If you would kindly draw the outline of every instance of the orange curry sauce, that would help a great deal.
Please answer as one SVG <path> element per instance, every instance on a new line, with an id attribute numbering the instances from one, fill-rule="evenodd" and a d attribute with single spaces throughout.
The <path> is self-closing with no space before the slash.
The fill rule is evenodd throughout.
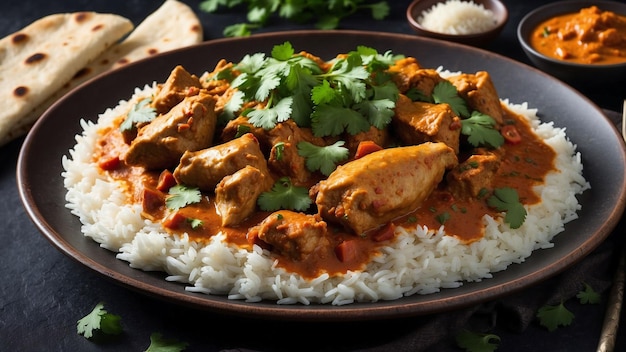
<path id="1" fill-rule="evenodd" d="M 595 6 L 582 9 L 578 12 L 565 14 L 553 17 L 539 24 L 534 30 L 530 38 L 530 44 L 536 50 L 549 57 L 570 62 L 585 64 L 614 64 L 626 61 L 626 17 L 607 11 L 603 11 Z"/>
<path id="2" fill-rule="evenodd" d="M 419 224 L 435 230 L 441 226 L 440 215 L 446 212 L 449 216 L 444 225 L 447 234 L 455 236 L 467 244 L 482 238 L 484 230 L 481 218 L 486 214 L 496 217 L 501 216 L 499 212 L 487 206 L 486 199 L 455 199 L 445 188 L 445 182 L 442 182 L 439 189 L 435 190 L 419 209 L 363 236 L 356 236 L 332 224 L 328 224 L 329 231 L 334 233 L 333 239 L 336 246 L 345 240 L 355 241 L 357 248 L 357 256 L 352 260 L 345 262 L 340 261 L 333 251 L 307 256 L 304 261 L 295 262 L 276 254 L 278 265 L 292 272 L 296 272 L 306 278 L 314 278 L 325 272 L 331 275 L 364 268 L 379 252 L 379 248 L 393 241 L 393 230 L 396 225 L 412 230 Z M 528 124 L 511 111 L 504 108 L 506 121 L 514 124 L 521 137 L 521 142 L 517 144 L 506 143 L 501 147 L 506 152 L 493 184 L 494 188 L 511 187 L 517 190 L 521 202 L 527 206 L 541 201 L 533 190 L 534 186 L 542 184 L 545 176 L 554 169 L 555 152 L 533 134 Z M 175 230 L 164 226 L 171 234 L 187 232 L 190 240 L 201 242 L 208 240 L 212 235 L 223 232 L 230 244 L 243 248 L 251 249 L 246 236 L 249 228 L 259 223 L 271 213 L 265 212 L 258 212 L 236 227 L 222 227 L 220 217 L 216 213 L 211 194 L 204 194 L 201 202 L 179 209 L 178 214 L 190 219 L 200 219 L 204 224 L 200 227 L 194 230 L 188 222 L 181 222 Z M 119 166 L 107 172 L 125 188 L 135 202 L 141 203 L 146 189 L 155 192 L 160 172 L 147 172 L 142 168 L 127 166 L 121 161 Z M 114 160 L 129 147 L 124 143 L 118 128 L 110 127 L 103 131 L 96 151 L 94 155 L 95 160 Z M 169 215 L 164 203 L 165 193 L 156 190 L 155 194 L 160 194 L 162 205 L 147 211 L 144 206 L 144 216 L 155 221 L 165 221 Z M 390 238 L 381 241 L 380 238 Z"/>

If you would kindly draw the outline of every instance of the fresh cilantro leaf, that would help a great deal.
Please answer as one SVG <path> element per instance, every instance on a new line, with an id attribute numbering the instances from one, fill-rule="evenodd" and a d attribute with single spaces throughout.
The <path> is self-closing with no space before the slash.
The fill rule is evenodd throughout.
<path id="1" fill-rule="evenodd" d="M 470 114 L 466 104 L 465 100 L 459 96 L 456 87 L 450 82 L 446 80 L 440 82 L 434 87 L 433 91 L 432 96 L 434 103 L 438 104 L 443 103 L 447 103 L 451 108 L 456 115 L 460 117 L 468 117 Z"/>
<path id="2" fill-rule="evenodd" d="M 539 320 L 540 325 L 544 326 L 551 332 L 555 330 L 560 326 L 569 326 L 574 318 L 574 314 L 565 307 L 562 300 L 559 305 L 545 305 L 540 308 L 536 316 Z"/>
<path id="3" fill-rule="evenodd" d="M 601 299 L 601 295 L 594 290 L 589 284 L 583 282 L 584 286 L 584 290 L 578 292 L 576 296 L 579 300 L 581 304 L 596 304 L 600 303 Z"/>
<path id="4" fill-rule="evenodd" d="M 127 115 L 126 119 L 120 125 L 120 130 L 123 131 L 131 130 L 134 127 L 139 123 L 150 122 L 156 117 L 156 110 L 149 105 L 153 100 L 150 98 L 146 98 L 134 105 Z"/>
<path id="5" fill-rule="evenodd" d="M 505 222 L 513 229 L 519 228 L 525 220 L 527 213 L 523 205 L 520 203 L 518 194 L 515 189 L 508 187 L 494 189 L 493 195 L 487 200 L 488 205 L 495 208 L 499 211 L 506 211 Z"/>
<path id="6" fill-rule="evenodd" d="M 285 145 L 285 143 L 283 142 L 279 142 L 275 144 L 274 143 L 273 149 L 275 152 L 275 158 L 277 161 L 281 161 L 283 156 Z"/>
<path id="7" fill-rule="evenodd" d="M 468 352 L 492 352 L 496 350 L 500 341 L 500 336 L 493 334 L 488 334 L 478 333 L 466 330 L 461 330 L 455 337 L 456 342 L 459 347 L 464 349 Z"/>
<path id="8" fill-rule="evenodd" d="M 327 105 L 318 105 L 312 114 L 312 130 L 315 136 L 321 137 L 328 136 L 336 136 L 346 131 L 352 135 L 369 130 L 370 126 L 360 113 L 350 108 Z"/>
<path id="9" fill-rule="evenodd" d="M 309 171 L 315 171 L 319 170 L 323 175 L 327 176 L 335 170 L 339 162 L 346 160 L 349 156 L 349 150 L 342 146 L 346 143 L 343 141 L 338 141 L 331 145 L 321 147 L 305 141 L 298 143 L 297 147 L 299 155 L 306 158 L 306 166 Z"/>
<path id="10" fill-rule="evenodd" d="M 279 101 L 276 105 L 272 107 L 260 108 L 252 110 L 247 113 L 249 120 L 254 126 L 266 129 L 271 129 L 275 127 L 277 123 L 286 121 L 290 118 L 292 110 L 291 106 L 293 101 L 292 97 L 285 97 Z"/>
<path id="11" fill-rule="evenodd" d="M 152 333 L 150 337 L 150 344 L 146 351 L 147 352 L 177 352 L 184 351 L 189 344 L 185 342 L 180 342 L 175 339 L 166 339 L 159 333 Z"/>
<path id="12" fill-rule="evenodd" d="M 430 103 L 434 103 L 432 97 L 428 96 L 421 91 L 414 87 L 411 87 L 405 94 L 407 97 L 413 101 L 417 101 Z"/>
<path id="13" fill-rule="evenodd" d="M 244 93 L 240 91 L 234 91 L 230 98 L 226 103 L 223 108 L 223 110 L 219 117 L 219 121 L 218 121 L 221 125 L 225 125 L 229 121 L 233 119 L 237 116 L 237 112 L 242 108 L 244 101 Z"/>
<path id="14" fill-rule="evenodd" d="M 382 20 L 388 16 L 390 12 L 390 8 L 387 2 L 386 1 L 382 1 L 377 3 L 369 5 L 365 5 L 371 9 L 371 13 L 372 17 L 376 20 Z"/>
<path id="15" fill-rule="evenodd" d="M 451 216 L 450 215 L 448 212 L 444 212 L 437 215 L 436 218 L 439 223 L 443 225 L 444 224 L 449 220 Z"/>
<path id="16" fill-rule="evenodd" d="M 192 228 L 193 230 L 198 229 L 202 227 L 203 225 L 203 221 L 199 219 L 191 218 L 189 219 L 187 219 L 187 220 Z"/>
<path id="17" fill-rule="evenodd" d="M 104 308 L 104 303 L 100 301 L 89 314 L 77 321 L 77 330 L 78 334 L 83 336 L 86 338 L 90 338 L 94 336 L 94 332 L 99 331 L 109 335 L 116 335 L 122 333 L 121 320 L 120 316 L 108 313 Z"/>
<path id="18" fill-rule="evenodd" d="M 464 135 L 468 136 L 468 142 L 475 147 L 478 147 L 482 145 L 486 145 L 495 148 L 500 147 L 504 142 L 504 137 L 495 129 L 496 124 L 495 120 L 489 116 L 476 111 L 474 111 L 469 118 L 461 120 L 462 127 L 461 132 Z"/>
<path id="19" fill-rule="evenodd" d="M 200 202 L 202 196 L 200 190 L 197 188 L 192 187 L 188 187 L 184 185 L 175 185 L 169 189 L 169 193 L 166 197 L 165 201 L 167 208 L 173 210 L 177 210 L 188 205 Z"/>
<path id="20" fill-rule="evenodd" d="M 294 53 L 294 49 L 290 42 L 284 42 L 283 44 L 274 46 L 271 53 L 272 57 L 278 60 L 282 61 L 286 61 L 292 57 Z"/>
<path id="21" fill-rule="evenodd" d="M 300 211 L 304 211 L 308 209 L 312 203 L 312 201 L 309 196 L 307 188 L 303 187 L 294 186 L 288 177 L 283 177 L 276 181 L 271 190 L 271 191 L 262 193 L 259 197 L 257 203 L 262 210 L 267 211 L 274 211 L 282 209 Z"/>

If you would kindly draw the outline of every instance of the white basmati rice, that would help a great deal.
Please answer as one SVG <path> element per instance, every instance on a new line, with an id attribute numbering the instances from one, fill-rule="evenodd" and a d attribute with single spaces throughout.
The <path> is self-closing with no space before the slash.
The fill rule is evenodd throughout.
<path id="1" fill-rule="evenodd" d="M 62 161 L 67 207 L 81 220 L 83 234 L 99 243 L 102 247 L 117 253 L 117 258 L 128 262 L 131 267 L 144 270 L 165 271 L 168 275 L 167 280 L 188 284 L 186 291 L 225 296 L 229 298 L 251 302 L 271 299 L 279 304 L 310 304 L 314 303 L 338 305 L 396 299 L 415 294 L 433 294 L 444 288 L 456 288 L 467 282 L 492 278 L 492 273 L 506 269 L 511 263 L 522 263 L 534 250 L 552 247 L 551 239 L 564 229 L 564 224 L 576 218 L 580 205 L 575 196 L 590 187 L 582 175 L 583 164 L 575 146 L 567 138 L 563 129 L 539 121 L 535 109 L 530 109 L 527 104 L 512 104 L 504 100 L 511 110 L 525 117 L 534 129 L 557 153 L 556 166 L 559 171 L 549 174 L 544 185 L 535 188 L 543 202 L 527 208 L 528 216 L 522 227 L 514 230 L 488 216 L 482 218 L 486 228 L 485 237 L 468 245 L 460 243 L 456 238 L 445 235 L 443 228 L 432 230 L 420 227 L 411 232 L 398 226 L 396 240 L 381 249 L 381 254 L 373 259 L 364 272 L 349 272 L 340 277 L 330 277 L 327 273 L 308 281 L 277 266 L 268 251 L 256 246 L 250 251 L 225 244 L 223 234 L 213 236 L 208 243 L 201 244 L 190 241 L 187 235 L 173 236 L 166 234 L 161 225 L 142 218 L 140 206 L 128 204 L 117 182 L 100 173 L 96 164 L 90 161 L 100 127 L 108 125 L 130 105 L 154 92 L 156 84 L 136 90 L 129 102 L 121 101 L 117 107 L 103 112 L 96 123 L 81 121 L 83 133 L 76 137 L 77 144 Z"/>
<path id="2" fill-rule="evenodd" d="M 485 32 L 495 27 L 496 21 L 492 11 L 487 9 L 481 4 L 477 4 L 472 1 L 449 0 L 443 3 L 439 3 L 434 5 L 419 16 L 417 20 L 424 28 L 433 32 L 457 35 L 465 35 Z"/>

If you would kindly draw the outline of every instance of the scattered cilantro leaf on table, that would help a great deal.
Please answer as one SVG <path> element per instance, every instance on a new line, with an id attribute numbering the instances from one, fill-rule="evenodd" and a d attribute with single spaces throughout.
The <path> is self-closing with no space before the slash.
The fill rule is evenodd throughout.
<path id="1" fill-rule="evenodd" d="M 261 193 L 257 201 L 260 208 L 265 211 L 275 211 L 281 209 L 286 209 L 300 211 L 308 210 L 313 201 L 309 197 L 307 188 L 303 187 L 294 186 L 288 177 L 283 177 L 276 181 L 270 191 Z"/>
<path id="2" fill-rule="evenodd" d="M 183 185 L 177 185 L 169 188 L 169 193 L 166 197 L 165 202 L 168 209 L 177 210 L 190 204 L 199 203 L 201 200 L 202 195 L 199 189 L 194 187 L 190 187 Z"/>
<path id="3" fill-rule="evenodd" d="M 300 1 L 286 0 L 275 0 L 271 1 L 259 0 L 203 0 L 199 5 L 200 10 L 209 13 L 216 13 L 222 8 L 234 8 L 238 6 L 246 6 L 246 23 L 237 23 L 227 26 L 223 31 L 224 36 L 230 37 L 237 36 L 250 36 L 253 30 L 264 27 L 273 15 L 295 23 L 313 23 L 319 29 L 336 29 L 342 20 L 360 11 L 368 11 L 373 19 L 382 20 L 389 15 L 390 9 L 387 1 L 374 2 L 365 0 L 352 0 L 334 1 L 304 0 Z"/>
<path id="4" fill-rule="evenodd" d="M 175 339 L 167 339 L 163 337 L 160 333 L 153 333 L 150 337 L 150 343 L 149 347 L 144 352 L 177 352 L 184 351 L 188 344 L 188 343 L 179 341 Z"/>
<path id="5" fill-rule="evenodd" d="M 331 145 L 321 147 L 305 141 L 298 143 L 297 147 L 299 155 L 305 157 L 307 169 L 310 171 L 320 171 L 323 175 L 328 176 L 336 169 L 338 163 L 347 159 L 349 155 L 348 149 L 342 146 L 346 143 L 343 141 L 338 141 Z"/>
<path id="6" fill-rule="evenodd" d="M 488 334 L 478 333 L 466 330 L 463 330 L 454 337 L 458 346 L 465 349 L 465 351 L 472 352 L 492 352 L 496 350 L 500 341 L 500 336 L 493 334 Z"/>
<path id="7" fill-rule="evenodd" d="M 540 308 L 536 316 L 539 320 L 540 325 L 545 327 L 551 332 L 555 330 L 560 326 L 569 326 L 572 322 L 574 318 L 574 314 L 566 308 L 562 300 L 559 305 L 545 305 Z"/>
<path id="8" fill-rule="evenodd" d="M 589 284 L 583 282 L 584 286 L 584 290 L 580 291 L 576 296 L 581 304 L 596 304 L 600 303 L 601 299 L 601 295 L 592 288 Z"/>
<path id="9" fill-rule="evenodd" d="M 125 131 L 133 129 L 138 123 L 150 122 L 155 119 L 156 115 L 156 110 L 150 106 L 152 99 L 150 98 L 146 98 L 134 105 L 128 113 L 126 119 L 120 125 L 120 131 Z"/>
<path id="10" fill-rule="evenodd" d="M 110 335 L 116 335 L 122 333 L 121 321 L 121 317 L 107 312 L 104 308 L 104 303 L 100 301 L 89 314 L 77 321 L 77 330 L 78 334 L 83 336 L 88 339 L 93 337 L 95 332 L 100 331 L 103 333 Z"/>
<path id="11" fill-rule="evenodd" d="M 519 228 L 525 220 L 527 213 L 523 205 L 520 203 L 518 194 L 515 189 L 508 187 L 494 189 L 493 195 L 489 198 L 487 200 L 488 205 L 500 211 L 506 212 L 505 221 L 513 229 Z"/>

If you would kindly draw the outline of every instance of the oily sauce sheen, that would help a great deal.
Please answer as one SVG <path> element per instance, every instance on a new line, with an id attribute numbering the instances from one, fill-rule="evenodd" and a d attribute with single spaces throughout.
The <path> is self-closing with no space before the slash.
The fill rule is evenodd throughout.
<path id="1" fill-rule="evenodd" d="M 532 48 L 549 57 L 570 62 L 585 64 L 614 64 L 626 62 L 626 17 L 609 11 L 603 11 L 595 6 L 582 9 L 578 12 L 565 14 L 553 17 L 539 24 L 534 30 L 530 39 Z"/>
<path id="2" fill-rule="evenodd" d="M 396 225 L 410 229 L 422 224 L 434 230 L 441 226 L 441 215 L 447 213 L 447 219 L 444 223 L 447 234 L 455 236 L 466 244 L 481 239 L 484 231 L 481 218 L 486 214 L 496 217 L 501 216 L 499 212 L 489 207 L 485 199 L 456 199 L 445 189 L 445 180 L 426 200 L 419 209 L 396 220 L 389 224 L 360 236 L 356 236 L 333 224 L 328 224 L 335 245 L 349 240 L 357 248 L 355 257 L 346 261 L 340 261 L 331 249 L 325 249 L 315 255 L 310 255 L 301 261 L 295 261 L 276 255 L 279 266 L 308 278 L 314 278 L 325 272 L 333 274 L 362 269 L 379 253 L 378 249 L 393 240 L 393 236 L 386 240 Z M 542 184 L 545 176 L 554 169 L 555 152 L 533 133 L 529 125 L 514 113 L 504 108 L 506 122 L 515 126 L 521 138 L 520 142 L 516 144 L 505 143 L 500 148 L 505 154 L 494 182 L 494 188 L 509 187 L 516 189 L 522 203 L 526 205 L 537 203 L 541 200 L 533 190 L 534 186 Z M 186 218 L 202 220 L 203 225 L 194 229 L 186 220 L 178 223 L 175 230 L 168 226 L 163 227 L 171 234 L 182 234 L 186 232 L 192 241 L 205 242 L 212 236 L 220 232 L 225 234 L 228 242 L 241 248 L 252 249 L 247 237 L 248 229 L 258 224 L 271 213 L 258 211 L 236 227 L 222 227 L 213 202 L 213 194 L 203 194 L 202 201 L 179 209 L 178 214 Z M 122 162 L 113 170 L 107 171 L 109 175 L 120 183 L 136 203 L 141 203 L 144 196 L 143 192 L 149 191 L 161 198 L 158 207 L 144 208 L 143 216 L 157 222 L 169 221 L 170 213 L 163 204 L 167 194 L 156 189 L 159 176 L 159 172 L 147 172 L 143 168 L 128 166 Z M 93 160 L 106 160 L 122 154 L 127 147 L 118 128 L 103 129 Z"/>

